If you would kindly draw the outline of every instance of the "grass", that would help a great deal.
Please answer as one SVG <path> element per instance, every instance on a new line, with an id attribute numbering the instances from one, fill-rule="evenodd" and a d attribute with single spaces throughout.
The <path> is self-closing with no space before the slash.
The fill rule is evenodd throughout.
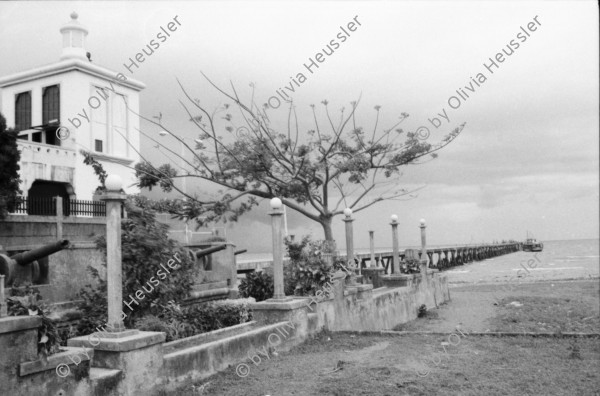
<path id="1" fill-rule="evenodd" d="M 598 282 L 572 282 L 567 283 L 547 283 L 535 284 L 527 287 L 527 294 L 522 293 L 505 297 L 500 300 L 499 309 L 491 323 L 494 331 L 511 331 L 520 332 L 524 331 L 539 332 L 569 332 L 598 333 L 600 329 L 600 312 L 598 300 L 599 290 Z M 510 305 L 513 301 L 523 305 L 522 306 Z"/>
<path id="2" fill-rule="evenodd" d="M 446 336 L 419 334 L 380 336 L 325 332 L 288 352 L 268 360 L 264 358 L 258 366 L 250 364 L 250 374 L 243 379 L 235 375 L 235 366 L 195 385 L 204 389 L 192 393 L 190 389 L 172 395 L 275 396 L 318 396 L 457 395 L 465 396 L 528 395 L 600 395 L 600 341 L 596 338 L 530 337 L 526 336 L 508 337 L 476 336 Z M 598 296 L 600 292 L 598 282 L 579 281 L 575 282 L 544 282 L 519 285 L 508 291 L 500 291 L 497 285 L 480 285 L 464 289 L 467 304 L 473 298 L 482 298 L 490 302 L 477 307 L 492 315 L 490 322 L 491 331 L 530 332 L 575 332 L 598 333 L 600 328 Z M 443 320 L 436 310 L 429 309 L 424 317 L 398 327 L 405 330 L 418 330 L 424 324 L 436 324 Z M 490 297 L 493 292 L 500 298 L 500 304 L 494 306 Z M 522 306 L 510 305 L 514 300 Z"/>
<path id="3" fill-rule="evenodd" d="M 450 345 L 442 346 L 441 342 L 448 342 L 448 337 L 421 335 L 393 336 L 360 336 L 322 333 L 317 337 L 285 354 L 252 367 L 249 377 L 239 378 L 233 368 L 210 378 L 203 394 L 207 395 L 244 396 L 327 395 L 335 396 L 374 395 L 516 395 L 594 395 L 595 390 L 600 389 L 600 346 L 597 339 L 584 339 L 513 337 L 507 338 L 464 336 L 459 340 L 453 337 Z"/>

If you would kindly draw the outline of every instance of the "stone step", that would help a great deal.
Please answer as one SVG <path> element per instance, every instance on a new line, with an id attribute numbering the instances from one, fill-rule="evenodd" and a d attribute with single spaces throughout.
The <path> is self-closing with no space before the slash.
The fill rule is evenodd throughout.
<path id="1" fill-rule="evenodd" d="M 113 382 L 117 382 L 123 371 L 115 369 L 110 369 L 94 367 L 90 367 L 89 372 L 89 378 L 95 385 L 93 386 L 101 386 L 101 385 Z"/>

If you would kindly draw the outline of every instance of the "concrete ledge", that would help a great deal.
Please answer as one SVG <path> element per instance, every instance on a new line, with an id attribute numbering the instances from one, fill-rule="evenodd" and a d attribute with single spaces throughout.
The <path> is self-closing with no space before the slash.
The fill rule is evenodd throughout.
<path id="1" fill-rule="evenodd" d="M 0 318 L 0 334 L 21 331 L 36 328 L 41 326 L 42 320 L 39 316 L 10 316 L 6 317 Z"/>
<path id="2" fill-rule="evenodd" d="M 166 337 L 165 333 L 161 332 L 145 332 L 141 331 L 134 334 L 119 338 L 110 338 L 98 337 L 93 339 L 95 343 L 98 342 L 98 344 L 93 346 L 94 350 L 104 351 L 121 352 L 125 352 L 143 348 L 156 344 L 164 342 Z M 68 346 L 79 347 L 87 347 L 91 345 L 90 336 L 82 336 L 74 338 L 68 340 Z"/>
<path id="3" fill-rule="evenodd" d="M 253 310 L 291 310 L 300 308 L 306 305 L 305 298 L 299 299 L 293 298 L 288 301 L 273 301 L 267 300 L 256 303 L 251 303 L 249 307 Z"/>
<path id="4" fill-rule="evenodd" d="M 226 369 L 231 365 L 247 360 L 247 365 L 251 365 L 249 358 L 253 354 L 258 356 L 257 348 L 267 348 L 270 352 L 271 348 L 276 348 L 279 352 L 288 350 L 304 341 L 308 335 L 301 329 L 307 324 L 286 321 L 267 325 L 236 335 L 164 355 L 163 372 L 165 376 L 165 391 L 173 391 L 191 383 L 208 377 L 219 371 Z M 271 360 L 263 355 L 262 359 Z M 316 326 L 317 317 L 313 317 Z M 276 341 L 275 337 L 279 338 L 282 342 Z M 231 368 L 232 373 L 237 369 Z"/>
<path id="5" fill-rule="evenodd" d="M 241 324 L 201 334 L 165 343 L 163 347 L 163 353 L 165 354 L 173 353 L 179 350 L 215 341 L 216 340 L 237 335 L 242 334 L 251 330 L 257 325 L 257 321 L 252 321 Z"/>
<path id="6" fill-rule="evenodd" d="M 221 288 L 205 290 L 198 291 L 193 289 L 190 293 L 190 299 L 204 298 L 223 295 L 225 296 L 229 294 L 230 290 L 229 288 L 225 287 Z"/>
<path id="7" fill-rule="evenodd" d="M 352 286 L 348 285 L 345 285 L 344 288 L 343 295 L 346 296 L 358 294 L 358 287 L 361 286 L 357 284 L 357 285 Z"/>
<path id="8" fill-rule="evenodd" d="M 42 359 L 34 361 L 21 363 L 19 366 L 19 376 L 24 376 L 36 373 L 50 370 L 54 370 L 61 365 L 71 365 L 76 364 L 78 365 L 82 362 L 89 362 L 93 356 L 94 350 L 91 348 L 84 348 L 62 347 L 63 352 L 62 352 L 48 356 L 46 361 L 42 360 Z"/>
<path id="9" fill-rule="evenodd" d="M 400 287 L 409 286 L 412 284 L 416 274 L 391 274 L 389 275 L 384 275 L 380 277 L 382 284 L 388 287 Z"/>

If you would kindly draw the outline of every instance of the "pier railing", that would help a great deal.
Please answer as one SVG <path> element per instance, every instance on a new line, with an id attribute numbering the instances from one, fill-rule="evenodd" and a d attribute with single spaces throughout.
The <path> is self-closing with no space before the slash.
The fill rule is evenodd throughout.
<path id="1" fill-rule="evenodd" d="M 481 261 L 490 258 L 514 252 L 521 250 L 521 243 L 516 243 L 471 245 L 452 247 L 426 248 L 426 253 L 428 257 L 428 267 L 442 271 L 456 266 L 475 261 Z M 389 251 L 375 254 L 375 263 L 371 262 L 371 253 L 359 254 L 355 254 L 355 260 L 360 262 L 361 268 L 383 267 L 386 274 L 393 273 L 393 252 Z M 399 260 L 404 263 L 405 257 L 405 251 L 399 251 Z M 422 253 L 420 251 L 417 256 L 422 257 Z"/>
<path id="2" fill-rule="evenodd" d="M 458 266 L 475 261 L 479 261 L 522 250 L 521 243 L 515 242 L 516 243 L 471 245 L 444 247 L 437 247 L 427 248 L 427 255 L 429 259 L 428 267 L 442 271 Z M 391 251 L 381 251 L 374 253 L 374 261 L 371 253 L 359 253 L 354 255 L 355 262 L 360 263 L 360 268 L 384 268 L 384 274 L 393 274 L 393 252 Z M 263 260 L 247 260 L 237 263 L 238 272 L 243 273 L 268 268 L 272 266 L 272 260 L 267 259 Z M 404 263 L 406 250 L 399 250 L 399 261 Z M 419 252 L 419 258 L 423 255 Z"/>
<path id="3" fill-rule="evenodd" d="M 522 243 L 512 240 L 500 243 L 475 245 L 428 247 L 426 237 L 426 222 L 423 218 L 419 222 L 421 245 L 419 249 L 410 249 L 400 250 L 398 232 L 399 218 L 396 214 L 390 215 L 390 222 L 392 238 L 392 250 L 388 251 L 375 253 L 374 231 L 369 231 L 370 247 L 370 252 L 366 254 L 357 254 L 354 248 L 353 213 L 351 208 L 343 209 L 345 229 L 346 255 L 341 257 L 358 276 L 367 275 L 363 279 L 374 284 L 378 282 L 379 277 L 387 275 L 385 280 L 395 282 L 402 279 L 403 274 L 413 274 L 418 273 L 422 276 L 426 275 L 429 269 L 436 269 L 440 271 L 470 262 L 482 260 L 522 250 Z M 283 289 L 283 267 L 286 261 L 283 254 L 282 211 L 282 201 L 278 198 L 273 198 L 270 202 L 272 210 L 269 214 L 272 218 L 273 260 L 247 261 L 236 265 L 238 273 L 245 273 L 272 267 L 274 275 L 275 299 L 284 296 Z M 325 260 L 333 265 L 333 258 L 331 254 L 323 254 Z"/>

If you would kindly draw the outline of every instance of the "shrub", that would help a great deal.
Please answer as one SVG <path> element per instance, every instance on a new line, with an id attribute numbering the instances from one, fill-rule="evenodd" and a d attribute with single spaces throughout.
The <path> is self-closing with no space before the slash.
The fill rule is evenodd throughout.
<path id="1" fill-rule="evenodd" d="M 182 308 L 179 305 L 172 302 L 165 306 L 161 307 L 162 309 L 158 316 L 151 315 L 138 319 L 135 324 L 136 329 L 151 331 L 161 331 L 167 333 L 166 340 L 167 342 L 247 322 L 251 319 L 251 312 L 248 305 L 249 300 L 239 299 L 237 300 L 221 300 L 212 302 L 208 302 Z"/>
<path id="2" fill-rule="evenodd" d="M 400 272 L 406 274 L 411 274 L 420 273 L 420 267 L 419 260 L 415 259 L 409 259 L 402 261 L 400 267 Z"/>
<path id="3" fill-rule="evenodd" d="M 272 274 L 262 271 L 256 271 L 246 274 L 246 278 L 241 281 L 238 287 L 241 296 L 246 298 L 253 297 L 258 302 L 271 298 L 274 293 L 274 282 Z"/>
<path id="4" fill-rule="evenodd" d="M 161 308 L 168 305 L 169 301 L 183 301 L 188 296 L 198 270 L 183 248 L 167 235 L 168 226 L 157 222 L 153 214 L 143 211 L 129 211 L 127 219 L 122 220 L 122 252 L 123 296 L 126 301 L 140 289 L 146 297 L 136 300 L 139 304 L 131 304 L 132 310 L 124 305 L 123 311 L 127 316 L 124 321 L 128 327 L 137 319 L 150 314 L 157 315 Z M 107 321 L 106 280 L 102 279 L 96 269 L 89 267 L 96 284 L 87 286 L 79 292 L 83 301 L 79 306 L 84 315 L 78 326 L 79 334 L 88 334 L 95 331 L 98 326 L 103 327 Z M 159 279 L 156 272 L 161 268 L 160 263 L 165 265 L 176 255 L 181 262 L 176 261 L 179 267 L 167 274 L 165 279 Z M 106 240 L 102 237 L 97 240 L 97 245 L 106 258 Z M 158 285 L 150 283 L 152 278 L 158 281 Z"/>
<path id="5" fill-rule="evenodd" d="M 7 297 L 7 306 L 9 316 L 40 316 L 42 320 L 40 327 L 38 327 L 38 355 L 47 356 L 59 352 L 59 347 L 61 340 L 58 330 L 53 320 L 48 317 L 50 312 L 46 305 L 42 302 L 42 298 L 38 290 L 33 288 L 29 284 L 22 287 L 13 286 L 11 289 L 11 297 Z"/>
<path id="6" fill-rule="evenodd" d="M 287 295 L 298 295 L 302 296 L 313 295 L 325 285 L 330 279 L 329 275 L 336 271 L 335 266 L 330 265 L 325 259 L 323 255 L 327 250 L 327 241 L 312 241 L 309 236 L 305 236 L 298 242 L 294 242 L 290 240 L 286 239 L 286 246 L 290 260 L 284 271 L 286 280 L 285 291 Z"/>

